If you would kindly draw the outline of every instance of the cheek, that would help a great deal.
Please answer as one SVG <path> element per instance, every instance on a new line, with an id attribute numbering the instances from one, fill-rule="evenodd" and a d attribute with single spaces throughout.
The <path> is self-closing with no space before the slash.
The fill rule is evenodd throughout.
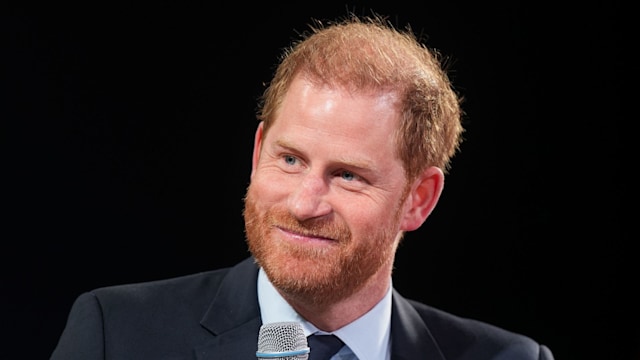
<path id="1" fill-rule="evenodd" d="M 282 177 L 276 178 L 272 176 L 265 176 L 265 174 L 257 171 L 252 178 L 248 191 L 256 195 L 254 198 L 263 204 L 270 204 L 279 202 L 285 200 L 289 192 L 293 189 L 293 185 L 286 182 Z"/>
<path id="2" fill-rule="evenodd" d="M 341 208 L 336 210 L 348 225 L 352 232 L 355 238 L 364 239 L 366 242 L 370 234 L 383 228 L 388 229 L 395 226 L 393 223 L 395 209 L 383 208 L 369 204 L 356 204 L 347 208 Z"/>
<path id="3" fill-rule="evenodd" d="M 398 199 L 394 200 L 390 199 L 384 199 L 384 201 L 375 201 L 360 205 L 351 209 L 351 218 L 352 226 L 357 227 L 352 231 L 369 236 L 375 232 L 381 231 L 385 232 L 387 236 L 395 237 L 400 230 L 400 223 L 401 219 L 404 214 L 404 208 L 403 203 Z"/>

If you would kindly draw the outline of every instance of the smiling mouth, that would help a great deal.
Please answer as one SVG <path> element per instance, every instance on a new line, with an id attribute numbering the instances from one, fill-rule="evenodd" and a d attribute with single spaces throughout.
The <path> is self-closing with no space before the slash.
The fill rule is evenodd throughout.
<path id="1" fill-rule="evenodd" d="M 284 228 L 279 226 L 274 227 L 288 237 L 291 237 L 296 239 L 303 240 L 332 241 L 336 241 L 336 239 L 329 237 L 324 236 L 317 234 L 306 232 L 302 232 Z"/>

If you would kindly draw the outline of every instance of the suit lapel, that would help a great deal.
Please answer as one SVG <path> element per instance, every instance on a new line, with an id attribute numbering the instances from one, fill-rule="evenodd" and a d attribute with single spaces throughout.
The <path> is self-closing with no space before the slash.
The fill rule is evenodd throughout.
<path id="1" fill-rule="evenodd" d="M 403 297 L 394 289 L 393 292 L 393 300 L 391 327 L 392 349 L 391 360 L 416 360 L 420 359 L 441 360 L 445 359 L 426 324 L 422 319 L 420 315 L 407 300 Z"/>
<path id="2" fill-rule="evenodd" d="M 257 342 L 261 320 L 257 296 L 257 277 L 258 269 L 252 258 L 248 258 L 232 268 L 221 282 L 219 290 L 211 305 L 201 321 L 201 325 L 213 334 L 212 341 L 196 349 L 196 359 L 201 360 L 223 359 L 256 360 Z"/>
<path id="3" fill-rule="evenodd" d="M 219 290 L 211 305 L 201 321 L 201 325 L 212 334 L 211 341 L 195 349 L 197 360 L 210 360 L 223 358 L 238 360 L 255 360 L 259 330 L 262 323 L 257 297 L 257 279 L 258 269 L 252 258 L 248 258 L 232 268 L 221 282 Z M 392 340 L 392 360 L 416 360 L 420 359 L 445 360 L 429 329 L 418 313 L 408 301 L 393 289 L 392 306 L 391 334 Z"/>

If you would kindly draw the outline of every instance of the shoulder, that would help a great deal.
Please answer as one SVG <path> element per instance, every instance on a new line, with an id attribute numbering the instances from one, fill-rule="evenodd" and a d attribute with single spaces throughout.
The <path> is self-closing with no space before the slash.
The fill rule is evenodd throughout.
<path id="1" fill-rule="evenodd" d="M 114 285 L 97 288 L 83 293 L 76 299 L 72 308 L 74 310 L 83 309 L 87 311 L 100 313 L 106 319 L 114 320 L 133 321 L 137 320 L 147 322 L 157 319 L 160 313 L 163 318 L 190 320 L 199 319 L 208 308 L 222 285 L 225 281 L 229 281 L 230 274 L 238 272 L 237 268 L 250 268 L 245 261 L 234 266 L 196 273 L 149 281 Z"/>
<path id="2" fill-rule="evenodd" d="M 97 288 L 90 291 L 88 293 L 104 301 L 116 301 L 124 299 L 128 301 L 138 301 L 145 302 L 151 299 L 160 300 L 166 297 L 176 296 L 180 297 L 181 294 L 185 296 L 200 293 L 203 291 L 206 293 L 222 280 L 229 270 L 228 268 L 209 271 L 144 282 L 132 283 L 108 286 Z"/>
<path id="3" fill-rule="evenodd" d="M 171 312 L 190 310 L 200 315 L 202 311 L 205 311 L 224 283 L 234 283 L 243 282 L 257 277 L 257 269 L 252 259 L 248 258 L 234 266 L 158 280 L 101 287 L 87 292 L 79 296 L 77 302 L 94 302 L 104 311 L 115 310 L 127 312 L 131 314 L 154 314 L 151 310 Z"/>
<path id="4" fill-rule="evenodd" d="M 414 300 L 399 297 L 399 306 L 411 307 L 413 316 L 419 317 L 416 321 L 426 328 L 426 331 L 433 340 L 446 359 L 543 359 L 552 360 L 553 356 L 548 348 L 528 336 L 511 331 L 486 322 L 460 316 L 444 311 Z"/>
<path id="5" fill-rule="evenodd" d="M 72 312 L 79 312 L 100 314 L 101 318 L 119 321 L 133 321 L 148 322 L 160 313 L 167 315 L 181 312 L 183 316 L 189 314 L 187 317 L 201 316 L 211 301 L 219 284 L 229 269 L 221 269 L 159 280 L 101 287 L 81 294 L 75 301 L 72 308 Z"/>
<path id="6" fill-rule="evenodd" d="M 210 340 L 211 333 L 202 322 L 217 297 L 223 292 L 223 288 L 237 290 L 257 276 L 257 271 L 251 260 L 246 260 L 232 267 L 158 280 L 102 287 L 83 293 L 74 301 L 53 359 L 104 358 L 104 351 L 109 351 L 115 359 L 125 353 L 127 358 L 157 358 L 174 351 L 191 351 L 195 347 Z M 225 297 L 231 297 L 238 292 L 233 292 Z M 94 354 L 93 358 L 87 354 Z"/>

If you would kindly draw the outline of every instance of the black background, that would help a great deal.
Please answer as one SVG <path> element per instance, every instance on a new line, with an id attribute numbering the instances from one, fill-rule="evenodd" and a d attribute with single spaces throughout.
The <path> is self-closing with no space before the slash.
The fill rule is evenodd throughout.
<path id="1" fill-rule="evenodd" d="M 255 120 L 256 99 L 271 74 L 281 50 L 312 18 L 331 19 L 347 11 L 367 14 L 374 9 L 401 27 L 408 23 L 426 38 L 426 44 L 451 58 L 451 78 L 465 98 L 466 140 L 454 162 L 438 207 L 420 230 L 408 234 L 398 253 L 394 285 L 406 295 L 460 315 L 477 318 L 528 335 L 551 347 L 557 359 L 640 359 L 635 257 L 625 219 L 626 179 L 634 163 L 626 161 L 625 140 L 637 119 L 626 115 L 624 95 L 633 86 L 628 79 L 638 67 L 624 65 L 633 43 L 624 40 L 633 23 L 624 21 L 630 10 L 613 1 L 584 3 L 576 6 L 539 2 L 524 3 L 371 1 L 274 4 L 267 3 L 161 1 L 151 2 L 78 2 L 22 3 L 2 7 L 1 22 L 2 226 L 2 359 L 46 359 L 55 346 L 74 298 L 81 292 L 100 286 L 162 278 L 231 265 L 248 255 L 243 239 L 242 200 L 248 181 Z"/>

